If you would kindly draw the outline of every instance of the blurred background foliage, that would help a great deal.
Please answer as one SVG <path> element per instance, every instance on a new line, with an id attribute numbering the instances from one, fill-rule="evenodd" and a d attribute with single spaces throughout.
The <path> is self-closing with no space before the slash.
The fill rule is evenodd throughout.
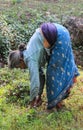
<path id="1" fill-rule="evenodd" d="M 82 6 L 83 5 L 82 0 L 80 0 L 80 4 L 78 1 L 72 0 L 74 1 L 68 0 L 70 1 L 62 0 L 42 0 L 44 1 L 38 0 L 34 0 L 36 1 L 30 0 L 6 0 L 2 1 L 2 0 L 0 2 L 1 9 L 0 16 L 0 61 L 7 62 L 7 57 L 10 50 L 13 49 L 11 50 L 17 49 L 17 48 L 20 43 L 24 43 L 27 44 L 29 40 L 33 33 L 34 33 L 35 29 L 39 27 L 41 23 L 48 21 L 49 22 L 57 22 L 65 25 L 65 21 L 69 19 L 71 16 L 82 17 L 83 13 Z M 77 43 L 73 41 L 73 47 L 76 49 L 82 48 L 83 50 L 83 46 L 82 44 L 83 42 L 78 42 Z M 81 40 L 82 41 L 83 41 L 83 39 Z"/>

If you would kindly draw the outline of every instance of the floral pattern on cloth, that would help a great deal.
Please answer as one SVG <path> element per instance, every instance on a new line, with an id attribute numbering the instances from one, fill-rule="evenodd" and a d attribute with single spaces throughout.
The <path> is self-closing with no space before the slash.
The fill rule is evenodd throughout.
<path id="1" fill-rule="evenodd" d="M 57 27 L 57 32 L 58 32 L 57 36 L 57 40 L 54 47 L 53 48 L 51 54 L 49 63 L 47 67 L 47 74 L 46 72 L 47 76 L 46 84 L 47 94 L 48 104 L 47 108 L 50 109 L 57 105 L 57 103 L 58 103 L 62 100 L 63 100 L 66 95 L 67 90 L 72 86 L 74 82 L 73 83 L 73 79 L 74 77 L 79 75 L 78 69 L 76 65 L 74 60 L 74 56 L 72 50 L 70 35 L 67 29 L 61 25 L 57 24 L 54 25 Z"/>

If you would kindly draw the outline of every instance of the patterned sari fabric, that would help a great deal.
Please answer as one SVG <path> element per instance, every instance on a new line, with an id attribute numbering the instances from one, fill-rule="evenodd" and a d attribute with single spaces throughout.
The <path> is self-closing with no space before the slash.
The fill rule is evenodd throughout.
<path id="1" fill-rule="evenodd" d="M 74 61 L 74 58 L 72 50 L 70 37 L 69 33 L 67 29 L 61 25 L 57 24 L 54 25 L 57 27 L 57 40 L 52 50 L 52 54 L 51 54 L 49 63 L 47 67 L 47 77 L 46 84 L 47 94 L 48 104 L 47 109 L 50 109 L 54 107 L 62 100 L 67 96 L 67 93 L 70 88 L 73 84 L 74 83 L 73 81 L 74 77 L 78 76 L 79 74 L 77 67 Z"/>

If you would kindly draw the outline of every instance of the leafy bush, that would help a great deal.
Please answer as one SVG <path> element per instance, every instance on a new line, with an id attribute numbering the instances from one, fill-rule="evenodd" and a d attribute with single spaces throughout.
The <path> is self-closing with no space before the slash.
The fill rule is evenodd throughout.
<path id="1" fill-rule="evenodd" d="M 0 72 L 0 82 L 2 89 L 5 88 L 5 90 L 4 95 L 5 93 L 7 103 L 16 103 L 20 105 L 24 105 L 24 106 L 28 105 L 29 101 L 29 94 L 30 96 L 29 87 L 29 83 L 28 72 L 23 70 L 17 69 L 10 70 L 7 68 L 3 68 L 5 69 L 1 69 Z"/>
<path id="2" fill-rule="evenodd" d="M 1 15 L 0 28 L 0 62 L 6 62 L 7 61 L 7 57 L 9 50 L 9 36 L 8 35 L 9 31 L 7 27 L 7 24 L 3 17 L 5 16 L 2 17 Z"/>
<path id="3" fill-rule="evenodd" d="M 31 9 L 27 9 L 22 11 L 22 8 L 18 7 L 18 9 L 14 11 L 14 10 L 6 14 L 1 16 L 1 36 L 2 34 L 1 41 L 2 41 L 1 44 L 1 48 L 3 48 L 4 45 L 4 47 L 3 52 L 6 57 L 7 57 L 8 48 L 11 49 L 17 49 L 17 47 L 20 43 L 24 43 L 27 44 L 30 38 L 33 34 L 36 29 L 37 28 L 39 27 L 41 23 L 48 21 L 53 21 L 54 23 L 54 19 L 58 20 L 55 17 L 55 15 L 50 15 L 49 13 L 39 12 L 36 10 Z M 21 13 L 20 11 L 21 9 Z M 3 43 L 3 46 L 2 45 Z"/>
<path id="4" fill-rule="evenodd" d="M 24 105 L 25 106 L 29 104 L 29 97 L 30 93 L 29 90 L 28 85 L 24 83 L 23 85 L 23 83 L 19 83 L 19 85 L 18 85 L 14 88 L 13 89 L 9 89 L 9 92 L 5 94 L 8 94 L 6 95 L 7 101 L 7 102 L 12 103 L 17 103 L 21 105 Z"/>
<path id="5" fill-rule="evenodd" d="M 8 45 L 5 38 L 3 37 L 1 33 L 0 34 L 0 62 L 6 63 L 7 59 L 8 51 L 9 50 Z"/>

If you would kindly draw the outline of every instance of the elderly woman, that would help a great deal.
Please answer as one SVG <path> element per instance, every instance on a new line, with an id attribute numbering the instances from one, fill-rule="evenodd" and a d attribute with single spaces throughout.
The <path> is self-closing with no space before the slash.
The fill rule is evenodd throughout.
<path id="1" fill-rule="evenodd" d="M 67 29 L 61 25 L 60 24 L 52 23 L 43 23 L 38 30 L 34 33 L 29 42 L 26 49 L 20 49 L 17 51 L 11 52 L 9 56 L 9 64 L 10 68 L 19 66 L 21 68 L 24 68 L 25 64 L 29 69 L 30 73 L 31 87 L 30 93 L 31 101 L 33 105 L 31 106 L 37 106 L 39 103 L 41 95 L 39 89 L 44 87 L 40 87 L 42 82 L 40 84 L 40 77 L 43 78 L 40 76 L 39 75 L 39 70 L 41 69 L 42 63 L 45 63 L 46 55 L 45 51 L 46 51 L 49 57 L 47 68 L 46 77 L 46 83 L 47 97 L 48 103 L 47 108 L 48 110 L 52 110 L 55 107 L 59 107 L 62 100 L 67 97 L 74 82 L 75 77 L 76 77 L 79 75 L 77 67 L 75 63 L 71 45 L 71 42 L 70 35 Z M 18 61 L 17 54 L 19 58 L 19 60 Z M 43 84 L 42 86 L 44 86 L 44 81 Z M 24 64 L 23 67 L 22 66 L 22 64 Z"/>
<path id="2" fill-rule="evenodd" d="M 61 103 L 62 100 L 66 98 L 69 94 L 70 93 L 70 89 L 73 85 L 76 80 L 76 77 L 79 75 L 77 67 L 75 63 L 73 54 L 72 50 L 71 43 L 70 35 L 67 29 L 61 25 L 55 23 L 53 24 L 49 23 L 45 23 L 41 25 L 41 29 L 44 36 L 47 41 L 47 48 L 51 50 L 50 59 L 47 68 L 47 75 L 46 84 L 48 104 L 47 109 L 49 109 L 49 110 L 56 106 L 58 108 L 60 107 Z M 55 36 L 54 34 L 55 32 Z"/>

